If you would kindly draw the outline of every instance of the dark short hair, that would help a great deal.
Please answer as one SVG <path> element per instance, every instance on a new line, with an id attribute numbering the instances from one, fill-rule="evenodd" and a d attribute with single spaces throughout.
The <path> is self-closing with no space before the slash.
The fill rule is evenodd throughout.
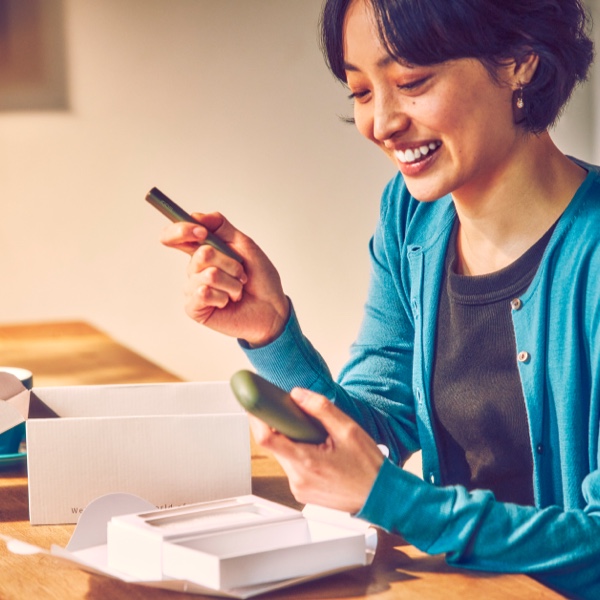
<path id="1" fill-rule="evenodd" d="M 526 130 L 536 133 L 543 132 L 556 122 L 577 84 L 587 79 L 589 67 L 593 60 L 594 48 L 588 33 L 588 16 L 580 0 L 367 0 L 372 6 L 382 42 L 392 56 L 401 61 L 414 65 L 431 65 L 458 58 L 478 58 L 494 78 L 499 66 L 514 58 L 519 63 L 532 52 L 539 57 L 539 64 L 531 82 L 524 87 L 525 114 L 521 124 Z M 351 0 L 326 0 L 321 17 L 321 36 L 322 48 L 329 67 L 337 78 L 346 83 L 343 52 L 343 26 L 345 15 Z"/>

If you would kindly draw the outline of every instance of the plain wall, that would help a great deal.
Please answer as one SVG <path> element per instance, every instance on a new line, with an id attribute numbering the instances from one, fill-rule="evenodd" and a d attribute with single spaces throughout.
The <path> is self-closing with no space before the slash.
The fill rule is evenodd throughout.
<path id="1" fill-rule="evenodd" d="M 191 380 L 225 379 L 248 363 L 234 340 L 205 329 L 184 316 L 182 295 L 187 257 L 159 245 L 158 236 L 166 221 L 143 201 L 147 190 L 155 184 L 189 210 L 220 211 L 259 243 L 276 264 L 305 331 L 336 373 L 344 361 L 359 324 L 368 278 L 368 242 L 377 218 L 379 197 L 385 182 L 395 173 L 391 164 L 338 117 L 352 112 L 346 92 L 326 70 L 317 44 L 317 23 L 321 0 L 64 0 L 63 10 L 70 110 L 0 112 L 0 182 L 2 214 L 0 221 L 0 321 L 5 323 L 84 318 L 171 371 Z M 596 160 L 593 84 L 579 91 L 556 134 L 560 147 L 586 160 Z"/>

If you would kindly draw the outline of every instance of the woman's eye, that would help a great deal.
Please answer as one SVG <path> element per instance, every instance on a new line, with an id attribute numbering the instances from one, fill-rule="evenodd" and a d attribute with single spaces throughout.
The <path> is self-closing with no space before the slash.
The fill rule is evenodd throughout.
<path id="1" fill-rule="evenodd" d="M 352 92 L 348 97 L 349 99 L 354 100 L 358 100 L 367 96 L 369 92 L 366 90 L 362 90 L 364 91 L 360 91 Z"/>
<path id="2" fill-rule="evenodd" d="M 417 89 L 428 81 L 431 77 L 425 77 L 403 84 L 398 84 L 398 88 L 404 91 L 412 91 Z"/>

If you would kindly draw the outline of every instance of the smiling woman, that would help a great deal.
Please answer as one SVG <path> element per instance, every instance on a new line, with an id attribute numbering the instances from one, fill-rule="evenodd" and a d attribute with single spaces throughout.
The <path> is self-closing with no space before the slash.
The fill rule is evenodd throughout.
<path id="1" fill-rule="evenodd" d="M 501 141 L 508 151 L 513 152 L 516 137 L 528 132 L 543 133 L 554 123 L 577 83 L 585 79 L 593 53 L 592 42 L 585 36 L 583 11 L 577 2 L 564 7 L 564 15 L 551 10 L 544 19 L 538 18 L 550 8 L 547 0 L 539 0 L 527 11 L 517 3 L 512 11 L 499 8 L 496 3 L 487 2 L 483 11 L 463 2 L 353 2 L 338 0 L 326 4 L 323 19 L 323 44 L 331 70 L 340 80 L 348 84 L 355 103 L 355 122 L 361 133 L 381 146 L 393 160 L 399 161 L 399 170 L 407 177 L 420 175 L 433 161 L 433 156 L 443 143 L 438 138 L 429 139 L 429 131 L 420 139 L 416 128 L 401 139 L 395 134 L 410 123 L 421 121 L 432 131 L 455 129 L 453 135 L 462 155 L 468 154 L 478 163 L 492 166 L 500 148 L 490 147 L 489 140 Z M 448 181 L 446 190 L 428 186 L 426 182 L 407 182 L 414 196 L 421 200 L 434 199 L 458 189 L 456 181 Z M 447 139 L 446 148 L 457 163 L 459 150 L 449 146 L 451 140 Z M 562 27 L 552 27 L 555 19 L 563 20 Z"/>
<path id="2" fill-rule="evenodd" d="M 543 0 L 501 3 L 495 2 L 473 3 L 460 0 L 451 3 L 444 0 L 432 0 L 428 2 L 384 1 L 374 0 L 371 4 L 373 12 L 373 23 L 389 55 L 408 65 L 432 65 L 459 58 L 472 57 L 481 61 L 493 77 L 498 67 L 515 59 L 518 64 L 532 52 L 543 59 L 533 80 L 523 91 L 526 127 L 533 131 L 543 131 L 553 124 L 569 98 L 576 84 L 585 80 L 593 54 L 593 45 L 587 34 L 583 6 L 579 1 L 567 2 L 558 9 L 556 0 Z M 346 81 L 343 34 L 343 25 L 350 0 L 337 0 L 326 3 L 323 14 L 323 47 L 330 69 L 341 81 Z"/>
<path id="3" fill-rule="evenodd" d="M 528 573 L 570 595 L 592 599 L 600 597 L 600 285 L 600 169 L 560 153 L 548 132 L 578 83 L 585 80 L 594 53 L 580 0 L 326 0 L 322 22 L 323 45 L 330 68 L 350 89 L 357 131 L 380 148 L 399 170 L 382 195 L 379 223 L 371 241 L 371 280 L 362 326 L 348 362 L 336 381 L 303 332 L 274 267 L 254 242 L 219 214 L 198 215 L 200 225 L 176 224 L 164 233 L 163 243 L 191 253 L 186 300 L 188 315 L 209 327 L 237 337 L 250 360 L 263 376 L 287 390 L 305 411 L 322 422 L 329 436 L 321 445 L 298 444 L 253 418 L 253 435 L 281 461 L 297 500 L 353 512 L 430 553 L 445 553 L 450 563 L 472 569 Z M 243 265 L 203 248 L 189 251 L 189 242 L 203 242 L 207 230 L 217 234 L 243 257 Z M 423 480 L 401 468 L 416 451 L 423 451 Z M 388 447 L 385 459 L 376 444 Z"/>

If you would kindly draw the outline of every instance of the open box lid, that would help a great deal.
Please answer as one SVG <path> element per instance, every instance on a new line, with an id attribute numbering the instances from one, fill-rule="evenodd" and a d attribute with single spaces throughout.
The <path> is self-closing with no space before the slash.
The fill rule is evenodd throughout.
<path id="1" fill-rule="evenodd" d="M 107 542 L 107 523 L 116 516 L 157 510 L 154 505 L 134 495 L 117 493 L 103 496 L 90 503 L 81 516 L 69 543 L 65 548 L 53 545 L 50 552 L 20 541 L 0 535 L 0 539 L 5 541 L 9 550 L 14 553 L 23 554 L 41 553 L 59 562 L 71 567 L 75 566 L 85 571 L 110 577 L 129 583 L 201 595 L 243 599 L 317 579 L 363 565 L 352 565 L 334 570 L 296 578 L 233 589 L 220 590 L 204 587 L 188 581 L 169 579 L 150 581 L 141 581 L 108 567 Z M 343 524 L 364 532 L 365 538 L 365 564 L 370 564 L 374 558 L 377 542 L 377 532 L 365 522 L 353 518 L 348 514 L 313 506 L 306 506 L 303 512 L 315 520 L 322 519 L 329 523 Z"/>
<path id="2" fill-rule="evenodd" d="M 26 420 L 29 414 L 30 404 L 30 393 L 16 376 L 5 372 L 0 372 L 0 433 L 18 425 Z"/>

